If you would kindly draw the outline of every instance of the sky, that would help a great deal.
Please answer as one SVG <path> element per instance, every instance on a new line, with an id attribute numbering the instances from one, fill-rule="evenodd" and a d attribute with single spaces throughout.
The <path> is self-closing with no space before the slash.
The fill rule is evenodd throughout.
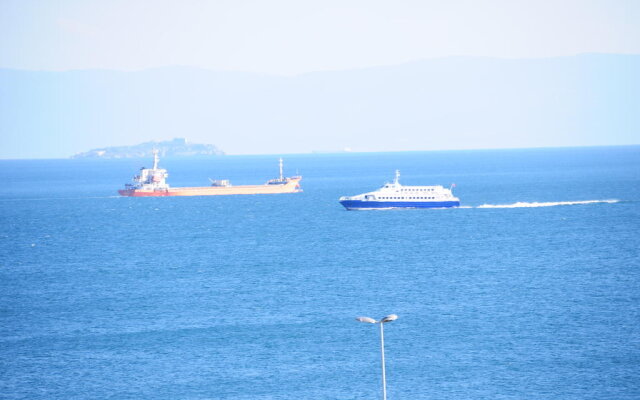
<path id="1" fill-rule="evenodd" d="M 369 151 L 639 144 L 640 136 L 638 81 L 630 71 L 638 62 L 621 58 L 610 64 L 582 58 L 582 72 L 574 83 L 570 61 L 560 63 L 561 70 L 535 68 L 535 61 L 595 54 L 640 56 L 640 0 L 382 0 L 275 0 L 263 1 L 241 0 L 106 0 L 0 0 L 0 158 L 35 158 L 64 157 L 93 148 L 183 137 L 191 141 L 217 145 L 230 154 L 268 154 L 342 150 Z M 409 75 L 406 81 L 396 75 L 413 69 L 404 66 L 431 60 L 430 68 L 451 57 L 470 57 L 481 69 L 465 66 L 442 70 L 442 80 L 456 90 L 440 86 L 437 76 Z M 535 60 L 519 72 L 502 63 L 500 71 L 510 71 L 509 81 L 492 74 L 497 85 L 507 85 L 496 91 L 477 80 L 461 86 L 471 76 L 484 77 L 482 58 L 519 61 Z M 366 69 L 384 66 L 403 89 L 389 87 L 377 92 Z M 208 94 L 197 90 L 199 73 L 187 68 L 203 69 L 213 73 L 238 72 L 256 74 L 260 79 L 242 75 L 207 75 Z M 534 80 L 517 79 L 526 70 L 545 82 L 539 89 Z M 508 120 L 494 111 L 506 104 L 515 107 Z M 183 68 L 161 81 L 157 68 Z M 214 97 L 216 78 L 224 80 L 225 91 Z M 458 99 L 479 99 L 458 109 Z M 96 75 L 95 71 L 114 71 L 128 75 Z M 525 85 L 522 90 L 510 91 L 509 82 Z M 529 133 L 539 120 L 543 134 Z M 562 105 L 540 116 L 554 101 Z M 498 107 L 481 114 L 478 110 L 492 104 Z M 387 101 L 402 92 L 402 102 Z M 477 122 L 462 114 L 477 113 Z M 429 95 L 449 98 L 442 103 Z M 396 116 L 407 126 L 395 126 Z M 455 127 L 465 117 L 469 125 Z M 329 92 L 322 82 L 333 84 Z M 330 98 L 340 92 L 340 101 Z M 378 117 L 389 114 L 385 123 Z M 299 111 L 292 119 L 291 108 Z M 78 73 L 90 69 L 93 75 Z"/>
<path id="2" fill-rule="evenodd" d="M 640 1 L 602 0 L 537 0 L 533 1 L 501 0 L 396 1 L 362 0 L 285 1 L 211 0 L 152 1 L 126 0 L 95 1 L 89 0 L 0 0 L 0 68 L 48 70 L 101 69 L 134 70 L 166 66 L 188 66 L 219 70 L 248 71 L 268 74 L 289 75 L 315 71 L 338 70 L 397 64 L 420 59 L 453 56 L 480 56 L 514 58 L 554 57 L 588 53 L 640 54 Z"/>

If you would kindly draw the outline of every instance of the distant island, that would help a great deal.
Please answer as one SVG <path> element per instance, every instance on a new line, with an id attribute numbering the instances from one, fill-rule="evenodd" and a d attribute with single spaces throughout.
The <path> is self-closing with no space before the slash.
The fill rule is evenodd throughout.
<path id="1" fill-rule="evenodd" d="M 225 153 L 214 145 L 208 144 L 187 143 L 186 139 L 182 138 L 174 138 L 173 140 L 156 142 L 152 141 L 130 146 L 119 146 L 100 148 L 94 149 L 71 156 L 72 159 L 87 158 L 100 158 L 104 159 L 127 158 L 141 158 L 152 157 L 154 149 L 158 151 L 160 156 L 192 156 L 215 155 L 224 155 Z"/>

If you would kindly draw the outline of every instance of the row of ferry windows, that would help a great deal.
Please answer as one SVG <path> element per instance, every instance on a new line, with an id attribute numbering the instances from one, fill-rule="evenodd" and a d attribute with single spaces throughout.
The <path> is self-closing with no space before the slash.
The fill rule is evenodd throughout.
<path id="1" fill-rule="evenodd" d="M 432 191 L 435 189 L 410 189 L 409 189 L 404 188 L 399 190 L 403 191 Z"/>
<path id="2" fill-rule="evenodd" d="M 436 197 L 379 197 L 379 199 L 433 199 Z"/>

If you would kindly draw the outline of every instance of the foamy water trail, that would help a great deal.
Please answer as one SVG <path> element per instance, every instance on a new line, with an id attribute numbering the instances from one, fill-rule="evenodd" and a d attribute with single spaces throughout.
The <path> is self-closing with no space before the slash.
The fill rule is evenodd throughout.
<path id="1" fill-rule="evenodd" d="M 590 204 L 605 203 L 616 203 L 620 201 L 616 199 L 608 199 L 606 200 L 595 200 L 573 201 L 549 202 L 518 202 L 510 204 L 485 204 L 475 207 L 478 208 L 523 208 L 546 207 L 557 206 L 580 205 Z"/>

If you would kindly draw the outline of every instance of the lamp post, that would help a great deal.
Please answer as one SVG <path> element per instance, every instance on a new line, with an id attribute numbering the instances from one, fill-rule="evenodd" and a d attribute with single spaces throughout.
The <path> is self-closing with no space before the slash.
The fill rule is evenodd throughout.
<path id="1" fill-rule="evenodd" d="M 390 314 L 378 321 L 372 318 L 368 317 L 360 317 L 356 318 L 357 321 L 365 323 L 380 324 L 381 355 L 382 377 L 383 400 L 386 400 L 386 379 L 385 366 L 384 343 L 384 334 L 383 327 L 384 323 L 390 322 L 395 320 L 399 317 L 395 314 Z"/>

